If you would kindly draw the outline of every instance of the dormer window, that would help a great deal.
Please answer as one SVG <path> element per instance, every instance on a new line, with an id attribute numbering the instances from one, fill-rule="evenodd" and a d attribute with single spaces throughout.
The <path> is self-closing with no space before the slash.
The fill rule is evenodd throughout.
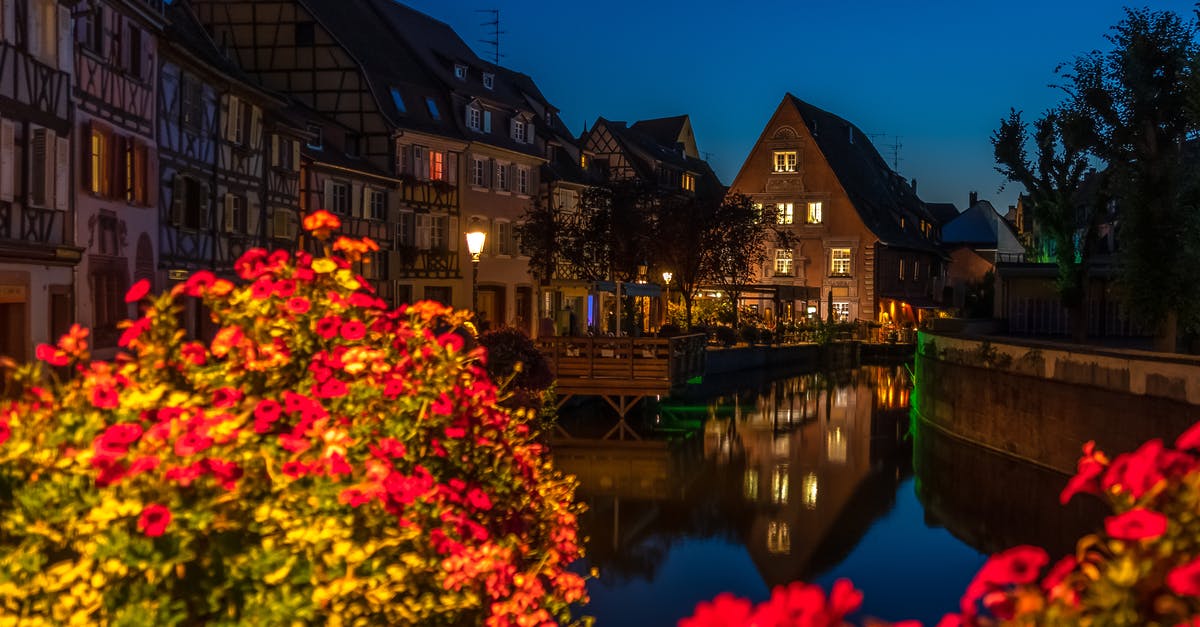
<path id="1" fill-rule="evenodd" d="M 306 125 L 307 131 L 313 136 L 308 140 L 307 147 L 311 149 L 320 150 L 324 147 L 323 146 L 322 130 L 320 126 L 312 123 Z"/>
<path id="2" fill-rule="evenodd" d="M 467 66 L 460 64 L 455 64 L 454 69 L 454 74 L 456 79 L 461 80 L 466 80 L 467 76 Z"/>
<path id="3" fill-rule="evenodd" d="M 480 131 L 482 123 L 482 110 L 476 105 L 472 104 L 467 107 L 467 113 L 466 124 L 471 130 Z"/>
<path id="4" fill-rule="evenodd" d="M 484 87 L 489 90 L 494 89 L 494 74 L 485 72 L 482 76 L 482 82 Z"/>
<path id="5" fill-rule="evenodd" d="M 406 113 L 406 107 L 400 91 L 397 87 L 391 87 L 390 92 L 394 105 L 400 113 Z"/>
<path id="6" fill-rule="evenodd" d="M 681 181 L 681 187 L 687 191 L 694 192 L 696 187 L 696 181 L 695 176 L 689 173 L 683 173 Z"/>
<path id="7" fill-rule="evenodd" d="M 432 97 L 426 97 L 426 102 L 431 118 L 436 121 L 440 121 L 440 114 L 439 110 L 435 101 Z"/>
<path id="8" fill-rule="evenodd" d="M 588 167 L 588 156 L 585 154 L 580 154 L 580 168 L 586 170 Z"/>
<path id="9" fill-rule="evenodd" d="M 526 143 L 526 123 L 524 120 L 514 117 L 512 127 L 512 139 L 520 143 Z"/>

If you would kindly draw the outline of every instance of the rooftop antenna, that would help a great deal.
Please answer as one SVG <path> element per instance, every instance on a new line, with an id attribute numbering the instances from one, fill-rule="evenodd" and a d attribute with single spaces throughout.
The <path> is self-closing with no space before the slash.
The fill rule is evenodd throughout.
<path id="1" fill-rule="evenodd" d="M 507 32 L 500 29 L 500 9 L 481 9 L 474 12 L 490 14 L 491 19 L 479 25 L 491 28 L 491 39 L 480 39 L 479 42 L 486 44 L 492 47 L 493 64 L 499 65 L 500 59 L 504 57 L 500 52 L 500 35 Z"/>
<path id="2" fill-rule="evenodd" d="M 900 136 L 893 135 L 891 143 L 883 144 L 885 152 L 891 157 L 892 170 L 898 172 L 899 168 L 899 162 L 903 160 L 900 155 L 903 147 Z M 880 138 L 887 138 L 889 135 L 885 133 L 875 133 L 867 135 L 873 140 Z"/>

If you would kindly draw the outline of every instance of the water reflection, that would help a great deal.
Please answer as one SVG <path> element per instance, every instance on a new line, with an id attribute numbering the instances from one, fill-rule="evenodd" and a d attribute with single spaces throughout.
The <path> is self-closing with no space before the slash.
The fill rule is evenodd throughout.
<path id="1" fill-rule="evenodd" d="M 912 472 L 907 440 L 909 384 L 906 368 L 876 366 L 843 372 L 794 376 L 706 400 L 649 402 L 631 421 L 649 441 L 560 444 L 553 450 L 557 466 L 580 477 L 580 496 L 590 507 L 584 519 L 589 564 L 600 568 L 601 577 L 589 586 L 594 600 L 587 612 L 597 616 L 599 626 L 631 618 L 610 604 L 628 605 L 640 592 L 653 591 L 654 609 L 632 624 L 673 624 L 699 601 L 727 588 L 753 598 L 764 598 L 771 587 L 799 579 L 809 580 L 842 561 L 879 517 L 892 509 L 898 484 Z M 682 560 L 688 564 L 683 574 L 663 574 Z"/>

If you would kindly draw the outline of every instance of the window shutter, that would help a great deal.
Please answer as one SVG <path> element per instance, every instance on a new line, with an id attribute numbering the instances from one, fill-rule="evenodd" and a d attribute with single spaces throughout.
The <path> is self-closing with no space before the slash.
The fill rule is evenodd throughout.
<path id="1" fill-rule="evenodd" d="M 353 182 L 350 186 L 350 205 L 348 214 L 353 217 L 366 217 L 367 213 L 363 208 L 364 195 L 361 183 Z"/>
<path id="2" fill-rule="evenodd" d="M 233 115 L 233 97 L 227 94 L 222 96 L 221 101 L 221 111 L 222 115 L 221 132 L 221 137 L 227 140 L 231 138 L 231 122 Z"/>
<path id="3" fill-rule="evenodd" d="M 415 169 L 414 173 L 417 178 L 421 180 L 429 180 L 430 173 L 429 158 L 429 150 L 420 146 L 413 146 L 413 157 Z"/>
<path id="4" fill-rule="evenodd" d="M 160 183 L 158 168 L 158 158 L 152 158 L 149 153 L 151 147 L 143 144 L 142 149 L 145 177 L 144 190 L 145 194 L 144 201 L 145 206 L 152 207 L 158 207 L 157 196 Z"/>
<path id="5" fill-rule="evenodd" d="M 233 195 L 228 193 L 224 195 L 223 214 L 223 230 L 228 233 L 234 232 L 235 228 L 235 200 Z"/>
<path id="6" fill-rule="evenodd" d="M 510 119 L 510 123 L 509 128 L 510 138 L 515 139 L 517 135 L 516 130 L 519 119 L 515 116 Z"/>
<path id="7" fill-rule="evenodd" d="M 526 133 L 526 142 L 532 145 L 535 141 L 535 137 L 534 133 L 535 125 L 531 119 L 527 124 Z"/>
<path id="8" fill-rule="evenodd" d="M 416 214 L 416 221 L 415 237 L 417 249 L 428 250 L 431 246 L 431 223 L 432 217 L 427 214 Z"/>
<path id="9" fill-rule="evenodd" d="M 41 7 L 39 2 L 34 2 L 26 4 L 27 24 L 26 39 L 29 53 L 35 57 L 41 57 L 41 52 L 42 20 L 43 19 Z"/>
<path id="10" fill-rule="evenodd" d="M 262 112 L 259 107 L 247 105 L 251 109 L 250 126 L 250 136 L 245 139 L 245 144 L 253 149 L 259 149 L 261 145 L 260 139 L 261 121 Z"/>
<path id="11" fill-rule="evenodd" d="M 300 170 L 300 141 L 294 141 L 291 143 L 292 151 L 292 168 L 295 172 Z"/>
<path id="12" fill-rule="evenodd" d="M 260 234 L 259 230 L 261 217 L 261 207 L 256 203 L 250 203 L 247 197 L 247 205 L 246 209 L 247 213 L 246 220 L 247 233 L 257 238 Z"/>
<path id="13" fill-rule="evenodd" d="M 465 238 L 465 235 L 459 231 L 459 219 L 456 217 L 450 217 L 447 237 L 450 251 L 459 251 L 459 240 Z"/>
<path id="14" fill-rule="evenodd" d="M 492 116 L 490 111 L 483 111 L 483 131 L 486 133 L 490 133 L 492 124 Z"/>
<path id="15" fill-rule="evenodd" d="M 323 193 L 324 195 L 322 208 L 328 211 L 333 211 L 333 183 L 330 179 L 326 179 L 324 183 L 324 188 Z"/>
<path id="16" fill-rule="evenodd" d="M 15 163 L 14 156 L 15 126 L 12 120 L 2 119 L 0 123 L 0 200 L 10 202 L 14 200 L 14 187 Z"/>
<path id="17" fill-rule="evenodd" d="M 406 145 L 397 145 L 397 175 L 410 174 L 411 172 L 411 155 L 410 146 Z"/>
<path id="18" fill-rule="evenodd" d="M 55 209 L 68 210 L 71 191 L 70 160 L 70 140 L 64 137 L 56 139 L 55 157 L 53 183 L 54 187 Z"/>
<path id="19" fill-rule="evenodd" d="M 53 143 L 48 136 L 48 130 L 44 128 L 33 129 L 30 145 L 31 159 L 30 185 L 29 196 L 31 205 L 39 207 L 48 207 L 50 200 L 47 193 L 49 178 L 47 167 L 47 160 L 53 161 Z"/>
<path id="20" fill-rule="evenodd" d="M 275 207 L 272 212 L 271 223 L 271 237 L 278 239 L 285 239 L 287 230 L 285 210 L 279 207 Z"/>
<path id="21" fill-rule="evenodd" d="M 486 160 L 485 164 L 490 167 L 485 168 L 484 187 L 490 188 L 494 187 L 495 174 L 497 165 L 494 159 Z"/>
<path id="22" fill-rule="evenodd" d="M 204 230 L 208 230 L 212 228 L 211 219 L 212 204 L 216 199 L 211 195 L 209 186 L 206 184 L 200 184 L 193 180 L 192 185 L 199 185 L 200 195 L 199 208 L 199 229 Z"/>
<path id="23" fill-rule="evenodd" d="M 279 167 L 279 162 L 280 144 L 278 135 L 272 133 L 271 138 L 271 150 L 270 163 L 272 167 Z"/>
<path id="24" fill-rule="evenodd" d="M 179 226 L 183 224 L 184 216 L 186 181 L 184 177 L 178 174 L 174 174 L 172 181 L 172 193 L 170 211 L 170 221 L 172 225 Z"/>
<path id="25" fill-rule="evenodd" d="M 60 6 L 57 7 L 58 30 L 58 61 L 59 69 L 65 72 L 72 73 L 73 65 L 73 26 L 70 9 Z"/>

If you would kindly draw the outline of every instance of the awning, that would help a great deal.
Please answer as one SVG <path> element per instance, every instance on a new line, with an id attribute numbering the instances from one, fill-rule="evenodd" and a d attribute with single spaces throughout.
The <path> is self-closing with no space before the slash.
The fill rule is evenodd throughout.
<path id="1" fill-rule="evenodd" d="M 623 295 L 636 296 L 647 296 L 656 297 L 661 295 L 662 289 L 660 285 L 648 283 L 623 283 L 621 285 L 621 291 Z M 596 281 L 593 286 L 597 292 L 602 292 L 615 293 L 616 289 L 616 283 L 609 281 Z"/>

